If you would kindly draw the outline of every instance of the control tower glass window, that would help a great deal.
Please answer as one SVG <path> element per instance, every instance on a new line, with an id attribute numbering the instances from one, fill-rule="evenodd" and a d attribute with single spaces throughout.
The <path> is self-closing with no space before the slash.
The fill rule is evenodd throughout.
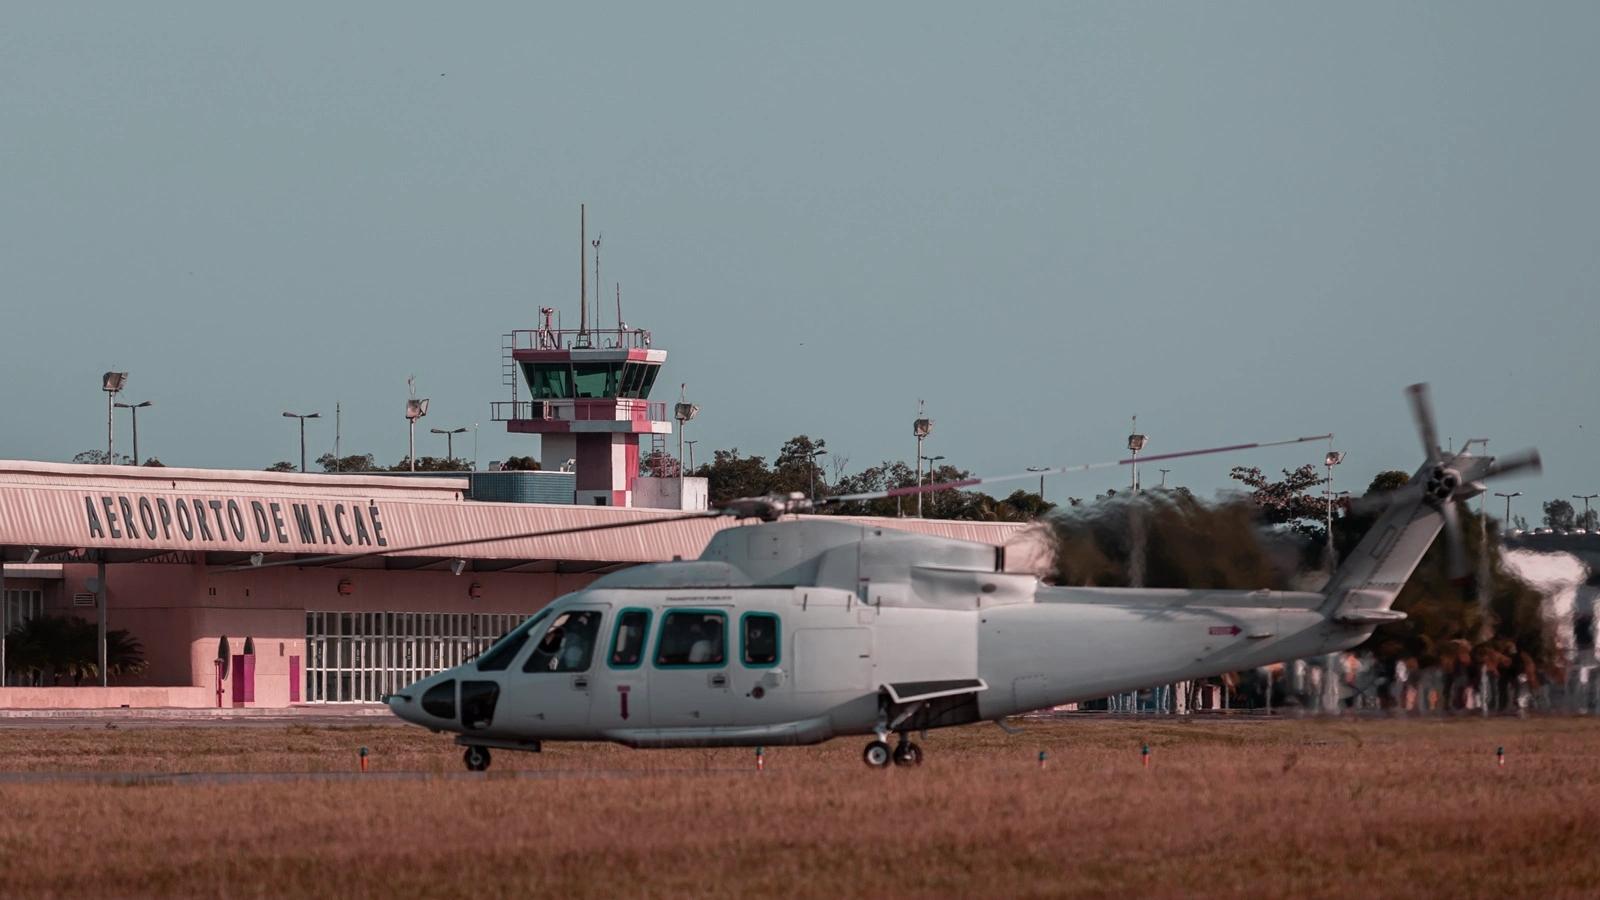
<path id="1" fill-rule="evenodd" d="M 576 398 L 608 398 L 617 397 L 619 388 L 620 363 L 588 362 L 573 364 Z"/>
<path id="2" fill-rule="evenodd" d="M 571 366 L 565 362 L 557 363 L 538 363 L 524 364 L 524 374 L 532 392 L 532 399 L 566 399 L 572 397 Z"/>

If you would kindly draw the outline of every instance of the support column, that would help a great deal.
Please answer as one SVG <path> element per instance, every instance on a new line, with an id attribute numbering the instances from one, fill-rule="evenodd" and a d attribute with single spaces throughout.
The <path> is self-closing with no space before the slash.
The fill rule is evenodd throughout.
<path id="1" fill-rule="evenodd" d="M 6 583 L 4 563 L 6 555 L 4 547 L 0 547 L 0 687 L 7 687 L 7 639 L 10 627 L 9 616 L 9 610 L 10 604 L 6 594 Z"/>
<path id="2" fill-rule="evenodd" d="M 97 551 L 97 608 L 98 616 L 97 639 L 98 663 L 101 687 L 108 686 L 106 637 L 107 629 L 107 606 L 108 590 L 106 580 L 106 565 L 104 559 L 104 551 Z"/>

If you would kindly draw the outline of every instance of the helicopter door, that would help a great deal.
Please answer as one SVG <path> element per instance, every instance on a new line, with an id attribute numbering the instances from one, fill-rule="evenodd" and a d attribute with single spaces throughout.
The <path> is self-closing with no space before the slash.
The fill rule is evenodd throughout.
<path id="1" fill-rule="evenodd" d="M 693 728 L 726 726 L 732 707 L 729 662 L 731 645 L 727 612 L 715 609 L 669 609 L 662 611 L 649 672 L 649 722 L 655 728 Z"/>
<path id="2" fill-rule="evenodd" d="M 597 667 L 597 682 L 593 697 L 591 720 L 593 726 L 601 731 L 649 727 L 648 668 L 646 664 L 653 613 L 646 608 L 625 608 L 619 611 L 609 633 L 603 667 Z"/>
<path id="3" fill-rule="evenodd" d="M 507 697 L 500 704 L 514 708 L 517 722 L 532 733 L 556 738 L 588 736 L 594 663 L 597 659 L 604 608 L 575 606 L 556 613 L 542 632 Z"/>

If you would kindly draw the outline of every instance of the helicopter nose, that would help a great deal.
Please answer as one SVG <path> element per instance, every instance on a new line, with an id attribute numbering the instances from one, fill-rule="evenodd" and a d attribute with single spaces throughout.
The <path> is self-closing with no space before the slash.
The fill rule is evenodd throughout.
<path id="1" fill-rule="evenodd" d="M 396 693 L 387 695 L 383 698 L 392 713 L 403 720 L 436 730 L 450 727 L 456 721 L 456 680 L 454 671 L 445 671 L 421 680 Z"/>
<path id="2" fill-rule="evenodd" d="M 421 685 L 413 685 L 400 692 L 384 695 L 383 700 L 394 715 L 403 720 L 416 724 L 422 724 L 422 713 L 419 702 L 421 694 L 418 689 Z"/>

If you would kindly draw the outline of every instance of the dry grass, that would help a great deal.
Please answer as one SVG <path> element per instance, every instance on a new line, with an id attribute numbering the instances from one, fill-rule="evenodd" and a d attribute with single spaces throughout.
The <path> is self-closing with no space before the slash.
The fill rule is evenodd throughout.
<path id="1" fill-rule="evenodd" d="M 1590 896 L 1599 883 L 1600 723 L 1580 719 L 1339 722 L 1205 723 L 1089 721 L 1035 725 L 1013 738 L 988 725 L 931 734 L 922 769 L 870 772 L 859 762 L 860 740 L 768 751 L 767 772 L 757 775 L 750 751 L 637 751 L 588 745 L 556 747 L 541 756 L 498 753 L 489 778 L 117 786 L 0 783 L 0 893 L 9 896 L 205 896 L 829 895 Z M 374 771 L 460 772 L 459 752 L 444 738 L 408 728 L 0 729 L 0 769 L 15 771 L 350 771 L 359 745 L 371 747 Z M 495 778 L 516 769 L 570 770 L 562 779 Z M 1142 770 L 1137 747 L 1148 741 L 1153 765 Z M 1508 751 L 1505 769 L 1493 765 L 1499 744 Z M 1038 750 L 1049 751 L 1049 768 L 1037 768 Z"/>

